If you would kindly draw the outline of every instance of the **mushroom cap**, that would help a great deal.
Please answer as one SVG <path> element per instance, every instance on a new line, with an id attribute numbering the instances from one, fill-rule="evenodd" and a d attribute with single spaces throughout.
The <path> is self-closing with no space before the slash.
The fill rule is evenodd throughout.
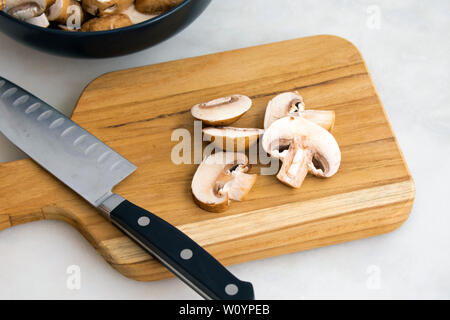
<path id="1" fill-rule="evenodd" d="M 286 150 L 280 152 L 280 148 L 287 147 L 293 142 L 294 138 L 301 142 L 301 148 L 311 151 L 312 155 L 312 161 L 308 164 L 309 172 L 317 176 L 324 177 L 329 177 L 335 174 L 339 168 L 341 160 L 341 153 L 338 144 L 333 135 L 319 125 L 300 117 L 287 116 L 273 122 L 263 135 L 262 142 L 263 149 L 273 157 L 283 160 L 287 152 Z"/>
<path id="2" fill-rule="evenodd" d="M 90 32 L 110 30 L 125 27 L 133 24 L 128 16 L 124 14 L 117 14 L 115 15 L 110 15 L 91 19 L 84 23 L 81 27 L 81 31 L 86 32 Z"/>
<path id="3" fill-rule="evenodd" d="M 149 14 L 154 14 L 156 15 L 161 14 L 169 10 L 183 2 L 185 0 L 136 0 L 135 4 L 138 11 L 142 13 Z"/>
<path id="4" fill-rule="evenodd" d="M 252 102 L 249 97 L 242 95 L 235 94 L 235 95 L 228 96 L 212 100 L 208 102 L 197 104 L 191 108 L 191 113 L 193 117 L 209 125 L 227 125 L 237 120 L 246 112 L 250 109 Z"/>
<path id="5" fill-rule="evenodd" d="M 275 121 L 288 115 L 295 115 L 295 110 L 304 110 L 304 102 L 302 96 L 296 92 L 286 92 L 280 94 L 276 96 L 271 100 L 269 102 L 266 108 L 265 116 L 264 121 L 264 129 L 266 129 Z"/>
<path id="6" fill-rule="evenodd" d="M 252 128 L 246 128 L 224 127 L 210 127 L 203 129 L 203 133 L 209 140 L 213 142 L 215 146 L 221 149 L 229 151 L 241 152 L 247 150 L 252 145 L 257 142 L 258 138 L 264 133 L 264 129 Z"/>
<path id="7" fill-rule="evenodd" d="M 128 8 L 133 4 L 134 0 L 82 0 L 82 6 L 85 11 L 92 15 L 100 17 L 103 16 L 117 14 L 122 12 Z"/>
<path id="8" fill-rule="evenodd" d="M 228 208 L 230 200 L 240 201 L 248 192 L 256 181 L 256 175 L 245 174 L 248 169 L 248 159 L 246 155 L 242 153 L 224 152 L 218 152 L 204 159 L 197 169 L 192 181 L 191 188 L 194 200 L 202 209 L 213 212 L 222 212 Z"/>
<path id="9" fill-rule="evenodd" d="M 157 16 L 153 14 L 147 14 L 137 11 L 134 4 L 133 4 L 130 6 L 125 10 L 122 13 L 127 15 L 129 17 L 133 24 L 142 23 L 140 22 L 146 21 L 155 17 Z"/>

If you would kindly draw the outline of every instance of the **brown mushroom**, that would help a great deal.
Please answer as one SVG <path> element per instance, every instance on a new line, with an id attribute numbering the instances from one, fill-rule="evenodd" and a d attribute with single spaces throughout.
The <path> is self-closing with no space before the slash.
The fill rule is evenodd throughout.
<path id="1" fill-rule="evenodd" d="M 124 14 L 115 14 L 117 15 L 112 15 L 96 18 L 91 19 L 84 23 L 81 28 L 81 31 L 86 32 L 102 31 L 115 29 L 125 27 L 133 24 L 128 16 Z"/>
<path id="2" fill-rule="evenodd" d="M 164 13 L 183 2 L 185 0 L 136 0 L 135 5 L 137 10 L 142 13 L 158 15 Z"/>
<path id="3" fill-rule="evenodd" d="M 284 183 L 295 188 L 299 188 L 307 174 L 309 172 L 317 176 L 327 178 L 333 176 L 339 169 L 341 158 L 341 153 L 338 145 L 335 139 L 327 130 L 312 122 L 299 117 L 288 116 L 273 122 L 263 135 L 262 142 L 263 149 L 273 157 L 280 159 L 282 162 L 282 166 L 277 174 L 277 178 Z"/>
<path id="4" fill-rule="evenodd" d="M 228 96 L 203 103 L 197 104 L 191 108 L 191 113 L 193 117 L 204 122 L 206 125 L 221 126 L 226 126 L 237 120 L 246 112 L 250 109 L 252 102 L 249 97 L 242 95 L 235 94 L 235 95 Z"/>
<path id="5" fill-rule="evenodd" d="M 241 201 L 250 190 L 256 181 L 257 175 L 253 174 L 247 174 L 248 168 L 248 159 L 246 155 L 242 153 L 224 152 L 218 152 L 204 159 L 197 169 L 192 181 L 191 188 L 194 200 L 197 205 L 205 210 L 213 212 L 222 212 L 226 210 L 232 200 Z"/>
<path id="6" fill-rule="evenodd" d="M 82 6 L 85 11 L 91 15 L 99 17 L 103 16 L 116 14 L 121 13 L 128 8 L 133 4 L 133 0 L 82 0 Z"/>
<path id="7" fill-rule="evenodd" d="M 142 13 L 136 10 L 135 6 L 133 4 L 121 13 L 128 15 L 127 16 L 129 17 L 133 24 L 142 23 L 140 22 L 146 21 L 155 17 L 157 16 L 153 14 L 148 14 Z"/>

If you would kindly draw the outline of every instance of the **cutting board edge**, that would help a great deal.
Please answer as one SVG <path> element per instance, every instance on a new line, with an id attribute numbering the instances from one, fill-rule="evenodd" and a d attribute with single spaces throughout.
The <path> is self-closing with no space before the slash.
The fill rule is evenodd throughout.
<path id="1" fill-rule="evenodd" d="M 255 252 L 247 253 L 243 255 L 228 257 L 224 259 L 219 259 L 223 264 L 227 266 L 279 256 L 287 254 L 296 253 L 327 246 L 341 244 L 347 242 L 369 238 L 389 233 L 395 231 L 403 225 L 409 218 L 414 202 L 414 195 L 411 199 L 406 201 L 402 209 L 394 215 L 401 217 L 391 224 L 381 225 L 371 228 L 352 231 L 354 232 L 340 234 L 327 237 L 310 240 L 305 242 L 301 241 L 296 243 L 269 248 L 264 248 Z M 107 262 L 116 270 L 124 276 L 135 281 L 150 282 L 162 280 L 174 277 L 168 270 L 154 263 L 154 259 L 135 263 L 121 264 L 116 264 L 110 261 Z M 251 242 L 254 237 L 248 237 L 247 241 Z M 205 249 L 210 251 L 212 246 L 206 246 Z M 225 243 L 220 243 L 216 246 L 223 246 Z M 384 208 L 389 211 L 389 206 Z M 102 252 L 97 249 L 102 256 Z"/>

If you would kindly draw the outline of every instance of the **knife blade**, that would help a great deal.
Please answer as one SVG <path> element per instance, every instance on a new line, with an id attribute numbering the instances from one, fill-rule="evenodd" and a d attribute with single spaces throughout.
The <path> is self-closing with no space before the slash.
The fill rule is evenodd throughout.
<path id="1" fill-rule="evenodd" d="M 0 131 L 13 143 L 40 165 L 94 206 L 116 226 L 135 241 L 205 299 L 232 300 L 254 300 L 253 284 L 238 279 L 203 248 L 175 227 L 151 212 L 137 206 L 112 191 L 115 186 L 135 171 L 137 167 L 80 126 L 46 103 L 8 80 L 0 77 Z"/>

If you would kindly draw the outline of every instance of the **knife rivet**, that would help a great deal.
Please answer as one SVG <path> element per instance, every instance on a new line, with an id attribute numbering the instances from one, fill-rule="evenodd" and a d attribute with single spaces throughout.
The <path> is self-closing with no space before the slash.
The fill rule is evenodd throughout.
<path id="1" fill-rule="evenodd" d="M 183 249 L 180 253 L 180 257 L 185 260 L 188 260 L 192 258 L 193 254 L 192 250 L 188 249 Z"/>
<path id="2" fill-rule="evenodd" d="M 20 97 L 13 102 L 13 106 L 17 106 L 24 103 L 28 101 L 29 97 L 28 95 L 24 95 Z"/>
<path id="3" fill-rule="evenodd" d="M 229 284 L 225 287 L 225 291 L 228 295 L 232 296 L 237 294 L 239 290 L 237 286 L 234 284 Z"/>
<path id="4" fill-rule="evenodd" d="M 17 92 L 17 88 L 13 87 L 7 90 L 2 94 L 2 98 L 8 98 L 13 95 Z"/>
<path id="5" fill-rule="evenodd" d="M 144 227 L 149 225 L 150 223 L 150 218 L 146 216 L 141 216 L 138 220 L 138 222 L 137 220 L 139 226 Z"/>

